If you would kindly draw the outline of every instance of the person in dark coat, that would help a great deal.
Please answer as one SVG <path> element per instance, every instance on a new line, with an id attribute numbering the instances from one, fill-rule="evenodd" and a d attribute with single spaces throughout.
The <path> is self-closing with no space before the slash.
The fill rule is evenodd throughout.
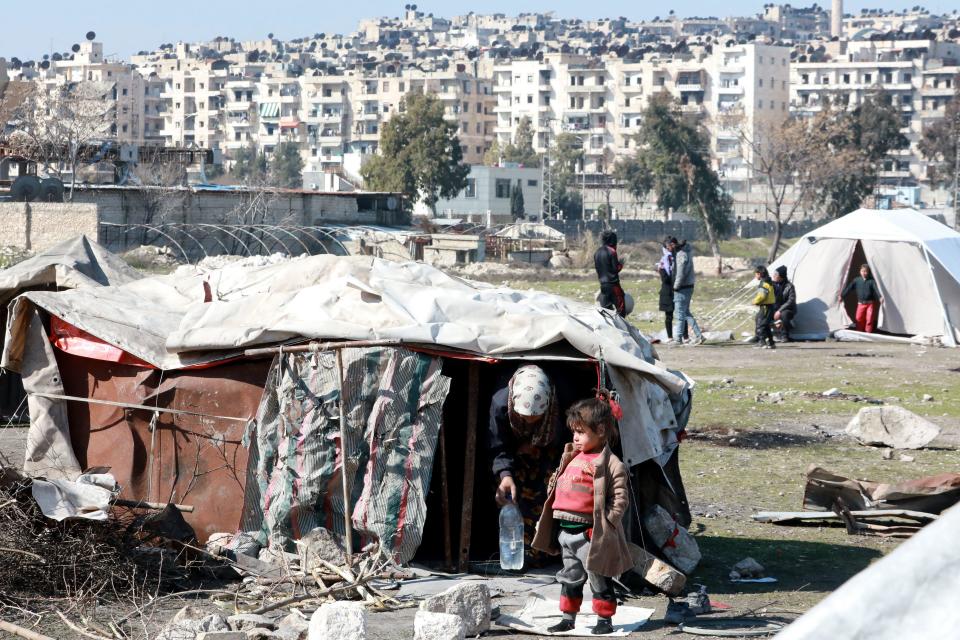
<path id="1" fill-rule="evenodd" d="M 793 283 L 787 278 L 787 266 L 782 265 L 777 267 L 773 275 L 773 281 L 776 300 L 775 305 L 774 319 L 775 325 L 779 327 L 781 337 L 784 342 L 791 342 L 790 331 L 797 310 L 796 293 Z"/>
<path id="2" fill-rule="evenodd" d="M 623 268 L 623 260 L 617 256 L 618 239 L 615 232 L 609 230 L 602 232 L 601 237 L 602 245 L 594 254 L 595 267 L 600 285 L 600 294 L 599 303 L 601 307 L 615 310 L 622 317 L 626 315 L 626 298 L 620 283 L 619 273 Z"/>
<path id="3" fill-rule="evenodd" d="M 857 331 L 871 333 L 876 331 L 880 308 L 884 301 L 878 283 L 873 277 L 869 265 L 865 263 L 860 267 L 860 276 L 851 281 L 845 286 L 840 295 L 840 301 L 854 288 L 857 294 L 858 302 L 855 318 Z"/>
<path id="4" fill-rule="evenodd" d="M 661 280 L 659 295 L 659 310 L 665 314 L 665 327 L 668 340 L 673 340 L 673 318 L 674 306 L 673 277 L 675 266 L 674 252 L 677 242 L 676 238 L 669 237 L 664 240 L 662 248 L 662 257 L 656 266 Z"/>

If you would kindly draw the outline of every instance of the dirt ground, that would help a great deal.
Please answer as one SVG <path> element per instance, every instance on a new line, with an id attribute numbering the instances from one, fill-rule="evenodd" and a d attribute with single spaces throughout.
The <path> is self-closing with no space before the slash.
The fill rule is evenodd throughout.
<path id="1" fill-rule="evenodd" d="M 959 470 L 960 463 L 960 363 L 957 350 L 909 345 L 828 342 L 783 344 L 775 351 L 758 350 L 742 343 L 731 342 L 693 347 L 658 347 L 661 360 L 671 368 L 681 369 L 696 381 L 694 407 L 688 429 L 690 438 L 681 446 L 681 469 L 694 516 L 691 529 L 704 556 L 689 583 L 706 585 L 713 601 L 729 605 L 731 612 L 759 611 L 791 618 L 807 610 L 855 574 L 897 547 L 896 540 L 850 535 L 840 526 L 786 527 L 752 522 L 750 514 L 763 510 L 800 510 L 805 471 L 811 463 L 850 477 L 888 482 Z M 881 449 L 861 446 L 842 432 L 844 427 L 869 398 L 899 405 L 928 418 L 943 429 L 943 434 L 926 449 L 910 452 L 913 461 L 902 461 L 897 451 L 886 461 Z M 637 298 L 633 321 L 646 334 L 663 326 L 656 305 L 657 281 L 639 274 L 623 284 Z M 697 284 L 693 312 L 706 317 L 743 284 L 748 275 L 731 278 L 702 278 Z M 370 616 L 369 638 L 379 640 L 412 637 L 413 609 Z M 748 556 L 757 559 L 778 582 L 774 584 L 731 584 L 726 576 L 733 564 Z M 636 638 L 688 637 L 661 623 L 667 600 L 658 596 L 631 599 L 628 604 L 656 609 L 651 621 Z M 585 301 L 593 296 L 594 282 L 580 277 L 536 282 L 535 287 Z M 25 429 L 0 429 L 0 453 L 16 462 L 22 461 Z M 749 319 L 750 308 L 742 308 L 706 329 L 736 329 L 738 333 Z M 506 613 L 522 604 L 524 595 L 496 599 L 495 603 Z M 67 630 L 44 624 L 44 631 L 56 637 L 77 637 Z M 533 285 L 529 279 L 509 282 L 522 290 Z M 836 387 L 842 394 L 826 399 L 821 393 Z M 779 392 L 783 397 L 772 403 L 763 393 Z M 497 633 L 498 638 L 528 637 Z"/>
<path id="2" fill-rule="evenodd" d="M 743 611 L 758 608 L 791 616 L 806 610 L 859 571 L 897 547 L 898 541 L 849 535 L 841 527 L 825 526 L 788 527 L 754 523 L 749 516 L 759 510 L 795 510 L 801 507 L 804 469 L 814 463 L 841 474 L 880 481 L 892 481 L 957 470 L 960 463 L 960 371 L 955 350 L 912 346 L 826 342 L 783 345 L 773 352 L 733 343 L 695 347 L 660 347 L 659 355 L 668 366 L 682 369 L 697 382 L 689 439 L 681 447 L 682 472 L 694 514 L 692 529 L 704 558 L 689 582 L 706 585 L 712 599 Z M 915 461 L 884 460 L 880 449 L 861 446 L 843 434 L 843 426 L 864 404 L 858 396 L 893 401 L 941 425 L 944 433 L 927 449 L 910 452 Z M 412 637 L 412 610 L 370 616 L 370 639 Z M 757 559 L 778 582 L 765 585 L 732 584 L 725 578 L 732 565 L 747 556 Z M 628 604 L 657 609 L 652 620 L 637 637 L 655 638 L 680 635 L 661 623 L 667 600 L 662 597 L 633 598 Z M 0 452 L 14 460 L 22 460 L 25 429 L 0 429 Z M 783 392 L 783 402 L 772 403 L 756 400 L 760 392 Z M 521 605 L 524 598 L 516 596 L 497 600 L 505 612 Z M 835 386 L 845 393 L 839 398 L 823 398 L 818 394 Z M 933 395 L 933 401 L 922 401 L 924 394 Z M 411 633 L 397 636 L 399 629 L 407 629 Z"/>

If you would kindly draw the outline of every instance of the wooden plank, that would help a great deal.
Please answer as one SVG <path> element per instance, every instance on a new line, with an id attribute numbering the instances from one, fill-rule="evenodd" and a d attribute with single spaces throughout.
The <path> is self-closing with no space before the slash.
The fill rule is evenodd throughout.
<path id="1" fill-rule="evenodd" d="M 783 523 L 797 521 L 843 520 L 837 513 L 826 511 L 802 511 L 800 512 L 760 512 L 751 516 L 753 520 L 760 522 L 775 523 Z M 893 509 L 895 510 L 869 510 L 849 511 L 850 515 L 856 518 L 867 519 L 897 517 L 925 522 L 939 519 L 938 515 L 915 511 Z"/>
<path id="2" fill-rule="evenodd" d="M 341 477 L 343 489 L 346 557 L 347 566 L 351 566 L 353 551 L 351 506 L 350 502 L 351 494 L 349 483 L 348 464 L 348 447 L 344 392 L 346 377 L 346 372 L 343 365 L 342 349 L 336 349 L 336 359 L 339 384 L 339 419 L 341 454 Z"/>
<path id="3" fill-rule="evenodd" d="M 468 393 L 463 493 L 460 535 L 460 543 L 458 568 L 460 572 L 466 572 L 468 568 L 471 537 L 474 491 L 476 446 L 479 403 L 478 395 L 479 377 L 479 364 L 471 361 L 468 366 Z"/>

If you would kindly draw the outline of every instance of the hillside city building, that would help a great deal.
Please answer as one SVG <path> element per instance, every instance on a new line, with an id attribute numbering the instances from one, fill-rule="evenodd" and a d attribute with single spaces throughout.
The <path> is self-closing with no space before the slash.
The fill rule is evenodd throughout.
<path id="1" fill-rule="evenodd" d="M 103 137 L 125 144 L 207 148 L 228 168 L 242 148 L 269 154 L 284 140 L 298 144 L 306 175 L 335 174 L 358 186 L 363 161 L 376 151 L 384 124 L 403 109 L 403 96 L 412 91 L 434 92 L 443 103 L 446 119 L 456 124 L 465 162 L 478 166 L 493 143 L 513 142 L 522 119 L 530 120 L 535 151 L 548 155 L 561 133 L 573 134 L 586 158 L 577 171 L 585 192 L 607 184 L 616 159 L 636 152 L 635 138 L 645 108 L 652 96 L 665 91 L 677 100 L 683 113 L 700 121 L 706 129 L 718 172 L 737 205 L 737 215 L 753 215 L 762 210 L 747 150 L 740 139 L 789 116 L 812 114 L 828 99 L 854 109 L 870 91 L 881 91 L 900 108 L 910 148 L 891 154 L 881 176 L 885 185 L 922 188 L 935 201 L 925 161 L 916 148 L 924 126 L 943 116 L 945 105 L 954 95 L 960 53 L 957 15 L 934 16 L 923 10 L 844 15 L 841 0 L 834 1 L 830 12 L 814 6 L 768 5 L 756 17 L 681 18 L 672 14 L 640 23 L 621 18 L 591 21 L 559 19 L 551 14 L 432 16 L 408 6 L 402 17 L 363 20 L 351 35 L 318 33 L 286 42 L 272 37 L 247 43 L 220 36 L 209 42 L 165 44 L 124 61 L 104 58 L 102 44 L 91 40 L 42 62 L 0 61 L 0 82 L 35 82 L 50 88 L 67 83 L 96 82 L 109 106 Z M 644 215 L 644 208 L 621 192 L 614 199 L 614 210 L 621 216 Z M 597 208 L 596 193 L 588 194 L 588 211 Z M 553 213 L 529 202 L 527 208 Z"/>

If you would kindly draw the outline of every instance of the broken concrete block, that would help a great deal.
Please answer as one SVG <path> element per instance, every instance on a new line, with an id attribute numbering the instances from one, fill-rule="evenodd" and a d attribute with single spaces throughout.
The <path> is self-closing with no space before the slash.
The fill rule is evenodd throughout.
<path id="1" fill-rule="evenodd" d="M 903 462 L 915 462 L 915 457 L 904 454 L 900 454 L 899 456 L 899 460 Z"/>
<path id="2" fill-rule="evenodd" d="M 464 621 L 458 616 L 450 614 L 425 611 L 421 610 L 416 613 L 414 624 L 414 640 L 464 640 L 466 636 Z"/>
<path id="3" fill-rule="evenodd" d="M 254 614 L 236 614 L 228 617 L 227 621 L 232 629 L 238 631 L 244 631 L 255 628 L 267 628 L 272 629 L 274 626 L 274 620 L 265 616 Z"/>
<path id="4" fill-rule="evenodd" d="M 366 640 L 366 611 L 362 603 L 348 602 L 331 602 L 322 605 L 312 615 L 309 625 L 308 640 Z"/>
<path id="5" fill-rule="evenodd" d="M 929 394 L 923 394 L 922 398 L 922 402 L 933 402 L 935 397 Z"/>
<path id="6" fill-rule="evenodd" d="M 686 577 L 668 564 L 648 553 L 641 547 L 628 542 L 634 564 L 634 571 L 640 575 L 649 583 L 669 596 L 678 596 L 682 591 L 686 582 Z"/>
<path id="7" fill-rule="evenodd" d="M 478 583 L 466 583 L 457 585 L 439 594 L 430 597 L 423 601 L 420 606 L 421 611 L 452 614 L 458 616 L 463 620 L 465 627 L 465 633 L 470 636 L 474 636 L 489 630 L 491 617 L 491 598 L 489 590 L 486 584 Z"/>
<path id="8" fill-rule="evenodd" d="M 322 527 L 317 527 L 309 532 L 296 542 L 299 553 L 301 570 L 309 574 L 315 569 L 323 568 L 320 559 L 337 566 L 347 565 L 345 547 L 341 536 Z"/>
<path id="9" fill-rule="evenodd" d="M 244 632 L 234 631 L 210 631 L 206 632 L 202 632 L 196 636 L 196 640 L 247 640 L 247 636 Z"/>
<path id="10" fill-rule="evenodd" d="M 861 444 L 887 446 L 899 449 L 918 449 L 926 445 L 940 434 L 940 427 L 901 407 L 895 406 L 880 406 L 878 407 L 865 407 L 852 419 L 846 428 L 846 433 L 855 437 Z"/>
<path id="11" fill-rule="evenodd" d="M 840 395 L 840 392 L 838 388 L 831 388 L 821 394 L 824 397 L 836 397 Z"/>
<path id="12" fill-rule="evenodd" d="M 283 640 L 306 640 L 309 628 L 309 621 L 299 614 L 294 612 L 281 619 L 276 625 L 277 631 L 277 636 Z"/>
<path id="13" fill-rule="evenodd" d="M 279 637 L 277 633 L 271 629 L 260 627 L 254 627 L 256 628 L 248 629 L 243 632 L 245 636 L 245 640 L 272 640 Z"/>
<path id="14" fill-rule="evenodd" d="M 189 605 L 179 610 L 173 618 L 160 632 L 156 637 L 156 640 L 194 640 L 200 632 L 230 630 L 222 616 L 216 614 L 210 615 L 201 609 Z"/>

